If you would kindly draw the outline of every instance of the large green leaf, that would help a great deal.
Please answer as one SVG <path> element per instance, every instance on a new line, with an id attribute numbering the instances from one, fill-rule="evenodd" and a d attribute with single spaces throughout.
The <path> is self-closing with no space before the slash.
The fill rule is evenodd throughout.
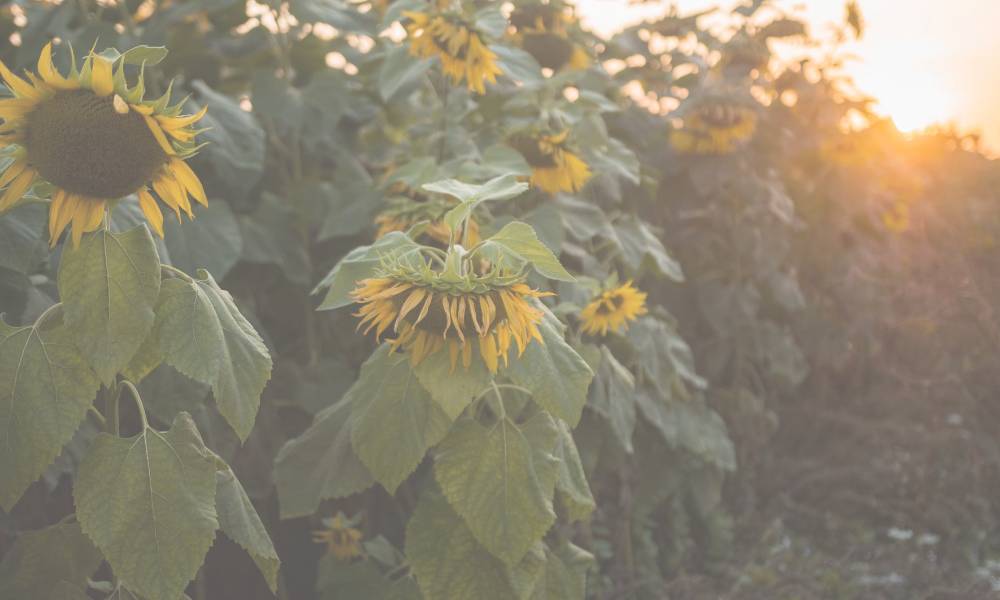
<path id="1" fill-rule="evenodd" d="M 38 479 L 79 427 L 100 386 L 100 382 L 74 344 L 73 339 L 57 317 L 46 317 L 46 322 L 20 328 L 11 327 L 0 319 L 0 437 L 0 506 L 9 511 L 32 482 Z"/>
<path id="2" fill-rule="evenodd" d="M 260 179 L 264 169 L 266 154 L 266 135 L 254 116 L 243 109 L 234 98 L 218 92 L 204 82 L 196 80 L 190 85 L 198 92 L 199 101 L 212 107 L 198 125 L 206 130 L 198 138 L 198 142 L 209 142 L 195 160 L 199 172 L 210 172 L 215 176 L 207 180 L 207 191 L 214 196 L 240 200 L 247 196 Z"/>
<path id="3" fill-rule="evenodd" d="M 576 444 L 569 426 L 563 420 L 556 420 L 556 426 L 559 432 L 559 437 L 554 453 L 559 462 L 558 469 L 558 476 L 555 483 L 556 497 L 559 504 L 571 521 L 584 520 L 591 514 L 596 507 L 584 470 Z"/>
<path id="4" fill-rule="evenodd" d="M 210 274 L 201 269 L 198 279 L 173 278 L 164 281 L 157 309 L 156 334 L 165 362 L 192 379 L 210 385 L 219 410 L 242 440 L 246 439 L 253 427 L 262 392 L 270 376 L 272 362 L 268 351 L 259 335 L 239 311 L 228 292 L 221 289 Z"/>
<path id="5" fill-rule="evenodd" d="M 378 88 L 380 97 L 384 101 L 388 101 L 402 89 L 412 89 L 430 67 L 431 61 L 417 58 L 411 55 L 408 48 L 404 46 L 398 46 L 388 50 L 378 74 Z"/>
<path id="6" fill-rule="evenodd" d="M 688 383 L 698 388 L 705 388 L 707 383 L 695 370 L 693 353 L 684 339 L 669 324 L 650 316 L 645 316 L 637 320 L 628 330 L 627 337 L 634 347 L 635 359 L 646 378 L 667 394 L 675 373 L 681 377 Z"/>
<path id="7" fill-rule="evenodd" d="M 0 566 L 0 597 L 14 599 L 40 599 L 59 598 L 60 588 L 67 591 L 75 590 L 85 599 L 84 591 L 88 579 L 100 565 L 103 559 L 89 539 L 82 533 L 78 524 L 62 522 L 44 529 L 21 534 L 6 553 Z"/>
<path id="8" fill-rule="evenodd" d="M 540 65 L 532 55 L 522 49 L 503 45 L 491 45 L 490 48 L 497 56 L 498 65 L 502 71 L 503 75 L 527 85 L 538 84 L 544 81 Z"/>
<path id="9" fill-rule="evenodd" d="M 265 192 L 259 205 L 253 213 L 240 216 L 240 222 L 243 239 L 243 247 L 242 260 L 253 263 L 274 265 L 280 268 L 285 277 L 290 281 L 305 286 L 311 283 L 311 268 L 310 259 L 296 214 L 286 202 L 272 194 Z"/>
<path id="10" fill-rule="evenodd" d="M 428 492 L 423 495 L 406 528 L 405 547 L 407 558 L 424 598 L 430 600 L 462 599 L 493 600 L 527 599 L 541 575 L 544 560 L 539 542 L 515 568 L 510 568 L 480 545 L 462 520 L 439 493 Z"/>
<path id="11" fill-rule="evenodd" d="M 354 290 L 358 281 L 371 276 L 383 260 L 390 257 L 397 257 L 415 250 L 419 247 L 402 232 L 390 232 L 371 245 L 356 248 L 347 254 L 316 287 L 313 294 L 323 289 L 328 289 L 326 296 L 317 310 L 331 310 L 353 303 L 349 293 Z"/>
<path id="12" fill-rule="evenodd" d="M 735 451 L 722 418 L 701 400 L 681 394 L 665 395 L 655 388 L 644 384 L 636 390 L 635 401 L 646 420 L 653 425 L 669 446 L 676 448 L 681 448 L 724 470 L 734 470 L 736 466 Z"/>
<path id="13" fill-rule="evenodd" d="M 289 518 L 310 515 L 318 508 L 321 500 L 329 498 L 343 498 L 362 491 L 374 484 L 374 479 L 355 454 L 351 445 L 350 434 L 352 423 L 352 397 L 348 396 L 318 413 L 312 425 L 300 436 L 286 443 L 279 452 L 275 461 L 274 477 L 278 492 L 281 518 Z"/>
<path id="14" fill-rule="evenodd" d="M 619 362 L 606 346 L 601 345 L 601 362 L 589 395 L 589 405 L 608 421 L 615 436 L 622 448 L 629 453 L 633 452 L 632 438 L 636 423 L 635 379 L 631 372 Z"/>
<path id="15" fill-rule="evenodd" d="M 535 401 L 555 416 L 574 426 L 578 423 L 587 399 L 587 390 L 594 375 L 588 365 L 564 339 L 563 334 L 564 326 L 549 310 L 538 303 L 545 313 L 539 328 L 544 344 L 532 341 L 521 356 L 513 359 L 505 372 L 515 383 L 530 390 Z"/>
<path id="16" fill-rule="evenodd" d="M 77 517 L 83 531 L 95 542 L 125 587 L 153 600 L 177 599 L 199 569 L 219 527 L 216 511 L 216 463 L 200 437 L 191 416 L 181 413 L 167 433 L 147 428 L 131 439 L 101 434 L 80 467 L 74 490 Z"/>
<path id="17" fill-rule="evenodd" d="M 505 417 L 488 427 L 471 418 L 459 421 L 439 446 L 435 461 L 435 476 L 445 496 L 482 546 L 495 556 L 512 565 L 520 561 L 534 544 L 539 541 L 555 520 L 552 499 L 558 461 L 552 454 L 558 439 L 558 431 L 552 418 L 541 411 L 522 426 Z"/>
<path id="18" fill-rule="evenodd" d="M 669 254 L 661 241 L 653 232 L 648 225 L 633 215 L 629 215 L 614 224 L 614 230 L 615 234 L 613 240 L 620 249 L 621 259 L 631 274 L 637 277 L 645 265 L 652 265 L 656 272 L 675 281 L 680 282 L 684 280 L 683 272 L 679 263 Z"/>
<path id="19" fill-rule="evenodd" d="M 534 590 L 531 600 L 583 600 L 586 595 L 586 587 L 587 571 L 594 565 L 594 556 L 569 542 L 566 542 L 554 550 L 548 547 L 545 548 L 545 566 L 543 573 Z"/>
<path id="20" fill-rule="evenodd" d="M 277 594 L 278 574 L 280 561 L 269 536 L 256 510 L 239 480 L 230 467 L 216 471 L 216 507 L 220 528 L 228 537 L 240 545 L 251 557 L 260 570 L 272 592 Z"/>
<path id="21" fill-rule="evenodd" d="M 474 356 L 467 370 L 459 365 L 452 369 L 448 352 L 441 351 L 426 357 L 413 371 L 421 385 L 452 420 L 456 419 L 472 401 L 475 396 L 489 386 L 491 377 L 486 365 L 478 356 Z"/>
<path id="22" fill-rule="evenodd" d="M 520 195 L 528 190 L 528 184 L 519 181 L 516 175 L 506 174 L 491 179 L 483 184 L 470 184 L 453 179 L 449 179 L 426 184 L 422 186 L 425 190 L 452 196 L 458 199 L 460 203 L 445 214 L 443 221 L 454 231 L 472 212 L 480 203 L 488 201 L 496 201 L 509 199 Z"/>
<path id="23" fill-rule="evenodd" d="M 522 222 L 515 221 L 506 225 L 498 232 L 489 238 L 484 245 L 484 251 L 493 253 L 497 258 L 502 257 L 507 259 L 506 264 L 520 265 L 526 263 L 530 264 L 541 274 L 552 279 L 571 282 L 576 280 L 561 264 L 553 252 L 539 240 L 532 226 Z"/>
<path id="24" fill-rule="evenodd" d="M 139 348 L 152 328 L 155 320 L 154 309 L 160 287 L 160 262 L 148 229 L 142 226 L 120 234 L 101 230 L 86 236 L 77 249 L 67 247 L 62 257 L 58 275 L 59 290 L 64 306 L 64 321 L 67 329 L 75 338 L 85 357 L 105 385 L 110 385 L 119 371 L 125 367 Z"/>
<path id="25" fill-rule="evenodd" d="M 351 433 L 352 444 L 358 456 L 378 482 L 391 493 L 419 466 L 429 448 L 438 443 L 448 432 L 452 419 L 419 383 L 405 354 L 391 353 L 387 345 L 382 345 L 363 365 L 359 378 L 348 394 L 354 401 L 354 421 Z"/>

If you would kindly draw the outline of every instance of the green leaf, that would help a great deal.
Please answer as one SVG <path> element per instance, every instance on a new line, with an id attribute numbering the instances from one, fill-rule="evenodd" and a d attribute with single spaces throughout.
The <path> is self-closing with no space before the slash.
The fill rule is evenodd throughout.
<path id="1" fill-rule="evenodd" d="M 426 184 L 421 187 L 427 191 L 449 195 L 458 199 L 460 204 L 447 212 L 442 220 L 453 230 L 457 230 L 458 226 L 467 218 L 480 203 L 487 201 L 496 201 L 509 199 L 520 195 L 528 190 L 528 184 L 517 180 L 517 175 L 505 174 L 494 178 L 483 184 L 470 184 L 453 179 L 449 179 Z"/>
<path id="2" fill-rule="evenodd" d="M 168 250 L 171 264 L 185 272 L 192 273 L 201 268 L 205 269 L 218 279 L 225 277 L 240 258 L 243 248 L 243 239 L 239 223 L 227 204 L 221 200 L 212 199 L 208 206 L 197 210 L 196 219 L 179 224 L 175 219 L 166 218 L 164 224 L 164 242 Z"/>
<path id="3" fill-rule="evenodd" d="M 647 225 L 632 214 L 614 224 L 614 241 L 621 251 L 621 258 L 632 274 L 638 275 L 647 263 L 652 265 L 658 273 L 678 282 L 684 281 L 684 275 L 679 263 L 670 256 L 660 240 Z"/>
<path id="4" fill-rule="evenodd" d="M 544 560 L 540 558 L 540 543 L 514 568 L 509 567 L 481 546 L 462 520 L 439 493 L 424 493 L 406 528 L 405 547 L 407 558 L 424 598 L 435 599 L 454 598 L 484 600 L 526 599 L 541 575 Z"/>
<path id="5" fill-rule="evenodd" d="M 218 92 L 200 80 L 195 80 L 190 84 L 198 93 L 198 98 L 202 105 L 210 105 L 210 110 L 198 124 L 206 130 L 197 138 L 200 143 L 209 142 L 198 154 L 197 162 L 213 175 L 212 180 L 216 182 L 214 195 L 232 200 L 245 198 L 259 181 L 264 169 L 266 153 L 266 135 L 254 116 L 243 109 L 234 98 Z"/>
<path id="6" fill-rule="evenodd" d="M 80 467 L 74 490 L 77 517 L 82 529 L 101 551 L 125 587 L 151 599 L 177 599 L 198 571 L 219 527 L 215 504 L 216 488 L 215 461 L 203 443 L 190 416 L 182 412 L 168 432 L 162 433 L 149 428 L 133 438 L 120 438 L 107 434 L 100 434 Z"/>
<path id="7" fill-rule="evenodd" d="M 736 469 L 735 451 L 722 418 L 702 401 L 697 398 L 665 396 L 653 387 L 647 385 L 638 387 L 635 396 L 635 401 L 646 420 L 653 426 L 668 445 L 674 448 L 680 448 L 723 470 L 731 471 Z"/>
<path id="8" fill-rule="evenodd" d="M 489 385 L 491 378 L 485 364 L 478 356 L 474 356 L 468 370 L 458 366 L 452 371 L 448 352 L 442 351 L 426 357 L 413 371 L 422 387 L 429 392 L 434 401 L 440 406 L 451 420 L 458 418 L 474 397 Z"/>
<path id="9" fill-rule="evenodd" d="M 158 64 L 167 56 L 168 52 L 167 48 L 160 46 L 152 46 L 141 45 L 132 47 L 121 55 L 121 59 L 125 64 L 138 65 L 154 66 Z"/>
<path id="10" fill-rule="evenodd" d="M 558 476 L 555 483 L 556 498 L 570 521 L 586 520 L 597 506 L 591 492 L 574 438 L 568 425 L 563 420 L 556 420 L 556 424 L 559 434 L 558 441 L 554 450 L 554 454 L 559 461 L 558 468 Z"/>
<path id="11" fill-rule="evenodd" d="M 665 394 L 673 384 L 672 376 L 676 374 L 695 387 L 701 389 L 707 386 L 707 381 L 696 373 L 693 353 L 684 339 L 669 324 L 650 316 L 645 316 L 638 319 L 628 330 L 627 337 L 634 347 L 634 356 L 639 368 L 645 373 L 646 379 L 654 384 Z"/>
<path id="12" fill-rule="evenodd" d="M 374 483 L 374 479 L 355 454 L 350 442 L 350 433 L 353 421 L 352 412 L 353 397 L 348 396 L 339 402 L 319 412 L 311 426 L 300 436 L 286 443 L 279 452 L 275 461 L 274 478 L 278 492 L 281 518 L 289 518 L 310 515 L 318 508 L 321 500 L 331 498 L 343 498 L 365 490 Z"/>
<path id="13" fill-rule="evenodd" d="M 83 597 L 88 578 L 97 570 L 103 559 L 98 551 L 76 523 L 63 522 L 46 528 L 21 534 L 6 553 L 0 566 L 0 597 L 14 599 L 47 599 L 73 596 L 60 596 L 60 588 L 67 593 L 75 590 Z"/>
<path id="14" fill-rule="evenodd" d="M 378 348 L 362 367 L 359 378 L 348 394 L 354 401 L 354 421 L 351 433 L 352 444 L 358 456 L 377 481 L 391 493 L 419 466 L 429 448 L 438 443 L 448 432 L 452 419 L 419 383 L 405 354 L 391 353 L 387 344 Z"/>
<path id="15" fill-rule="evenodd" d="M 554 550 L 546 546 L 545 551 L 545 567 L 542 575 L 534 590 L 531 600 L 583 600 L 586 596 L 586 588 L 587 572 L 595 563 L 593 555 L 569 542 L 565 543 Z"/>
<path id="16" fill-rule="evenodd" d="M 473 20 L 476 30 L 484 33 L 491 38 L 499 38 L 503 36 L 508 26 L 508 21 L 501 10 L 499 5 L 490 5 L 481 9 L 474 15 Z"/>
<path id="17" fill-rule="evenodd" d="M 269 536 L 256 510 L 233 471 L 228 467 L 216 471 L 216 507 L 220 528 L 227 536 L 242 547 L 251 557 L 264 577 L 272 593 L 277 593 L 278 575 L 280 561 Z"/>
<path id="18" fill-rule="evenodd" d="M 292 0 L 289 4 L 289 11 L 302 22 L 319 22 L 326 23 L 344 32 L 372 33 L 375 25 L 374 15 L 360 13 L 349 4 L 340 0 Z"/>
<path id="19" fill-rule="evenodd" d="M 210 385 L 219 410 L 242 440 L 246 439 L 253 427 L 262 392 L 270 376 L 272 363 L 268 351 L 260 337 L 239 311 L 228 292 L 221 290 L 210 274 L 201 269 L 198 279 L 189 280 L 174 278 L 164 281 L 157 312 L 156 333 L 165 362 L 192 379 Z"/>
<path id="20" fill-rule="evenodd" d="M 587 399 L 587 390 L 594 375 L 590 368 L 580 355 L 563 338 L 564 326 L 551 312 L 539 303 L 535 304 L 544 311 L 544 317 L 538 327 L 545 344 L 532 341 L 520 357 L 513 359 L 505 373 L 513 382 L 530 390 L 535 401 L 555 416 L 574 426 L 578 423 Z"/>
<path id="21" fill-rule="evenodd" d="M 471 418 L 459 421 L 439 446 L 435 459 L 435 476 L 445 496 L 480 544 L 495 556 L 512 565 L 518 563 L 556 520 L 551 499 L 556 478 L 557 460 L 552 454 L 558 438 L 558 431 L 551 417 L 541 412 L 521 426 L 504 417 L 488 428 Z"/>
<path id="22" fill-rule="evenodd" d="M 310 283 L 312 270 L 309 255 L 300 234 L 296 216 L 290 206 L 275 195 L 265 192 L 257 209 L 252 214 L 240 216 L 240 222 L 243 239 L 243 250 L 242 259 L 251 263 L 277 265 L 288 280 L 304 286 Z"/>
<path id="23" fill-rule="evenodd" d="M 379 94 L 383 101 L 387 102 L 402 89 L 407 88 L 412 89 L 431 65 L 431 61 L 419 59 L 412 56 L 406 46 L 399 46 L 389 49 L 378 73 L 378 88 Z"/>
<path id="24" fill-rule="evenodd" d="M 342 307 L 353 303 L 349 293 L 355 289 L 357 282 L 372 275 L 383 259 L 392 256 L 399 256 L 415 250 L 419 247 L 402 232 L 390 232 L 371 245 L 356 248 L 346 255 L 315 288 L 314 293 L 328 288 L 327 294 L 317 310 L 330 310 Z"/>
<path id="25" fill-rule="evenodd" d="M 520 264 L 529 263 L 542 275 L 555 280 L 572 282 L 576 279 L 562 266 L 554 253 L 539 240 L 532 226 L 522 222 L 515 221 L 508 224 L 487 240 L 484 246 L 484 251 L 488 253 L 492 251 L 497 255 L 513 259 L 514 264 Z"/>
<path id="26" fill-rule="evenodd" d="M 596 374 L 594 385 L 590 388 L 589 405 L 607 420 L 621 447 L 630 454 L 633 450 L 632 438 L 636 423 L 635 379 L 631 372 L 618 361 L 606 346 L 601 345 L 601 362 Z"/>
<path id="27" fill-rule="evenodd" d="M 100 382 L 74 344 L 73 339 L 57 317 L 47 317 L 45 322 L 19 328 L 9 326 L 0 319 L 0 438 L 0 506 L 9 511 L 31 483 L 37 479 L 59 454 L 62 447 L 69 442 L 83 420 L 100 386 Z"/>
<path id="28" fill-rule="evenodd" d="M 503 45 L 490 45 L 489 49 L 497 55 L 497 62 L 503 74 L 513 80 L 528 85 L 540 84 L 545 80 L 539 63 L 532 55 L 522 49 Z"/>
<path id="29" fill-rule="evenodd" d="M 64 306 L 64 320 L 67 330 L 73 335 L 88 361 L 105 385 L 110 385 L 118 372 L 128 364 L 153 327 L 155 316 L 153 311 L 160 288 L 160 263 L 149 231 L 144 227 L 138 227 L 127 232 L 118 234 L 103 230 L 87 235 L 76 250 L 68 246 L 62 257 L 58 274 L 58 286 Z"/>

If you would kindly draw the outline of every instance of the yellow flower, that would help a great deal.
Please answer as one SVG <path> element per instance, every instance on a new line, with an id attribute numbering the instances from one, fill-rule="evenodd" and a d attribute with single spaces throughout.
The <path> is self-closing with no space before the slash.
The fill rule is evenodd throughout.
<path id="1" fill-rule="evenodd" d="M 362 532 L 355 528 L 349 526 L 342 512 L 338 513 L 334 518 L 323 520 L 325 529 L 313 531 L 312 536 L 314 543 L 323 543 L 327 545 L 327 551 L 337 559 L 342 561 L 351 559 L 362 555 L 362 549 L 360 543 L 362 536 Z"/>
<path id="2" fill-rule="evenodd" d="M 548 193 L 569 192 L 577 192 L 584 186 L 591 176 L 591 172 L 586 162 L 575 153 L 567 148 L 568 130 L 556 135 L 542 136 L 536 139 L 528 137 L 517 137 L 510 143 L 521 153 L 532 168 L 530 180 L 532 185 Z"/>
<path id="3" fill-rule="evenodd" d="M 671 132 L 670 137 L 671 144 L 678 152 L 692 154 L 730 154 L 752 138 L 756 130 L 757 118 L 756 112 L 750 108 L 734 104 L 713 102 L 694 109 L 692 113 L 684 117 L 682 127 Z"/>
<path id="4" fill-rule="evenodd" d="M 442 15 L 430 15 L 420 12 L 404 11 L 404 15 L 409 21 L 405 27 L 408 35 L 411 39 L 410 53 L 421 58 L 440 58 L 443 72 L 458 86 L 464 79 L 469 90 L 481 94 L 485 94 L 485 82 L 496 83 L 496 76 L 503 72 L 497 65 L 497 56 L 483 42 L 479 34 L 467 23 L 455 17 Z"/>
<path id="5" fill-rule="evenodd" d="M 906 231 L 910 228 L 910 205 L 905 201 L 901 200 L 897 200 L 887 209 L 882 212 L 881 219 L 886 228 L 893 233 L 902 233 Z"/>
<path id="6" fill-rule="evenodd" d="M 507 281 L 495 274 L 470 278 L 465 286 L 444 286 L 438 277 L 410 276 L 399 272 L 360 281 L 351 296 L 362 306 L 355 315 L 361 319 L 357 328 L 365 327 L 366 334 L 375 329 L 376 340 L 390 329 L 398 335 L 389 342 L 394 350 L 401 348 L 409 353 L 413 367 L 429 356 L 447 348 L 453 371 L 460 355 L 465 369 L 470 367 L 475 347 L 491 372 L 496 374 L 501 359 L 506 366 L 512 342 L 518 347 L 518 355 L 522 354 L 532 339 L 544 344 L 537 326 L 543 315 L 542 311 L 530 304 L 528 300 L 552 294 L 534 290 L 520 280 Z"/>
<path id="7" fill-rule="evenodd" d="M 162 237 L 163 216 L 153 194 L 173 210 L 179 220 L 181 211 L 193 217 L 189 196 L 205 206 L 207 199 L 199 178 L 184 161 L 195 152 L 193 124 L 204 116 L 205 109 L 194 115 L 180 115 L 180 104 L 168 107 L 169 93 L 154 101 L 143 101 L 144 86 L 142 74 L 134 87 L 128 88 L 121 62 L 116 70 L 113 62 L 99 55 L 89 54 L 78 71 L 75 59 L 68 78 L 53 66 L 51 42 L 41 50 L 36 73 L 26 73 L 26 79 L 14 74 L 0 61 L 0 75 L 15 97 L 0 99 L 0 143 L 13 144 L 13 161 L 0 176 L 0 188 L 7 187 L 0 197 L 0 213 L 14 206 L 34 184 L 44 181 L 53 187 L 49 216 L 50 243 L 53 247 L 64 230 L 71 225 L 74 246 L 78 245 L 82 235 L 101 226 L 108 204 L 133 193 L 152 228 Z"/>
<path id="8" fill-rule="evenodd" d="M 604 291 L 596 297 L 581 311 L 582 331 L 590 335 L 606 335 L 610 331 L 619 331 L 628 327 L 628 322 L 647 312 L 645 304 L 647 294 L 633 287 L 632 282 L 628 282 L 614 289 Z"/>
<path id="9" fill-rule="evenodd" d="M 592 61 L 584 47 L 570 40 L 568 29 L 575 21 L 575 17 L 562 5 L 550 4 L 531 4 L 519 7 L 511 14 L 510 21 L 516 33 L 510 36 L 512 41 L 534 57 L 542 67 L 558 71 L 564 67 L 577 70 L 588 68 Z"/>

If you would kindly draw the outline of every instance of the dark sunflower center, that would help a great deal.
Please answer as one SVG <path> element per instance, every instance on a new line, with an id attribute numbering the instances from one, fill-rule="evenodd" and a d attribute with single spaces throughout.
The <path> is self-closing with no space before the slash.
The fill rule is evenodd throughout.
<path id="1" fill-rule="evenodd" d="M 616 294 L 601 301 L 597 308 L 597 313 L 604 315 L 612 314 L 622 307 L 625 301 L 621 295 Z"/>
<path id="2" fill-rule="evenodd" d="M 29 163 L 49 182 L 71 193 L 102 199 L 116 199 L 134 192 L 151 178 L 168 159 L 141 116 L 132 110 L 123 115 L 114 110 L 113 97 L 99 97 L 89 91 L 79 90 L 59 93 L 38 105 L 27 118 L 26 145 Z"/>
<path id="3" fill-rule="evenodd" d="M 550 33 L 525 33 L 523 39 L 523 48 L 537 60 L 541 66 L 557 71 L 570 61 L 573 50 L 572 44 L 561 36 Z"/>

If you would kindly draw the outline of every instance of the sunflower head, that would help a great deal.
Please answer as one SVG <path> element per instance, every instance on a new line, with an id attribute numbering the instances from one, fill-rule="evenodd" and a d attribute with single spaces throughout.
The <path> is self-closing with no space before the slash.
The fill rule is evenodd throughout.
<path id="1" fill-rule="evenodd" d="M 757 114 L 755 110 L 740 103 L 718 100 L 713 100 L 701 103 L 683 117 L 683 123 L 680 128 L 672 130 L 670 134 L 671 145 L 679 152 L 690 154 L 730 154 L 748 142 L 755 134 L 757 123 Z"/>
<path id="2" fill-rule="evenodd" d="M 485 94 L 485 82 L 496 83 L 496 76 L 503 73 L 497 64 L 497 56 L 485 44 L 482 34 L 475 29 L 473 25 L 457 15 L 447 13 L 431 14 L 421 12 L 407 11 L 403 13 L 407 21 L 405 28 L 410 41 L 410 54 L 423 58 L 440 58 L 444 75 L 449 77 L 455 86 L 465 81 L 469 90 L 481 94 Z"/>
<path id="3" fill-rule="evenodd" d="M 881 220 L 886 229 L 897 234 L 903 233 L 910 229 L 911 220 L 910 216 L 911 212 L 909 203 L 902 199 L 898 199 L 881 212 Z"/>
<path id="4" fill-rule="evenodd" d="M 580 316 L 582 324 L 582 331 L 590 335 L 607 335 L 609 331 L 615 332 L 627 329 L 628 323 L 647 312 L 645 303 L 647 294 L 636 289 L 630 280 L 618 287 L 601 292 L 581 311 Z"/>
<path id="5" fill-rule="evenodd" d="M 572 14 L 568 13 L 565 7 L 553 2 L 548 3 L 532 3 L 519 6 L 511 13 L 510 22 L 517 32 L 521 33 L 528 32 L 551 32 L 559 34 L 565 33 L 567 26 L 575 22 Z"/>
<path id="6" fill-rule="evenodd" d="M 339 511 L 335 517 L 323 520 L 324 529 L 313 531 L 312 536 L 314 543 L 326 544 L 328 553 L 333 555 L 337 560 L 346 561 L 361 556 L 363 552 L 361 546 L 362 532 L 352 526 L 355 524 L 349 521 Z"/>
<path id="7" fill-rule="evenodd" d="M 0 143 L 11 144 L 13 160 L 0 175 L 0 213 L 10 208 L 36 183 L 47 182 L 52 189 L 49 223 L 50 242 L 54 246 L 63 231 L 70 225 L 75 246 L 84 233 L 98 228 L 110 203 L 134 193 L 152 228 L 161 236 L 163 219 L 156 197 L 179 214 L 193 215 L 188 196 L 203 204 L 208 204 L 201 182 L 184 160 L 196 152 L 194 124 L 205 114 L 205 109 L 194 115 L 181 115 L 181 103 L 169 105 L 170 90 L 157 100 L 144 100 L 145 86 L 141 70 L 134 86 L 127 85 L 124 61 L 90 53 L 79 67 L 74 59 L 67 77 L 54 68 L 51 43 L 42 48 L 36 72 L 18 76 L 0 62 L 0 76 L 14 97 L 0 99 Z"/>
<path id="8" fill-rule="evenodd" d="M 558 71 L 565 67 L 573 69 L 586 69 L 590 64 L 591 60 L 585 49 L 579 44 L 570 39 L 570 28 L 575 22 L 575 18 L 570 10 L 560 3 L 553 2 L 544 4 L 540 3 L 521 6 L 515 9 L 511 15 L 510 20 L 514 32 L 511 39 L 535 58 L 542 67 Z"/>
<path id="9" fill-rule="evenodd" d="M 548 193 L 569 192 L 578 192 L 591 177 L 591 172 L 586 162 L 573 150 L 568 141 L 569 130 L 565 130 L 560 133 L 549 135 L 519 135 L 511 139 L 510 144 L 522 154 L 533 170 L 530 180 L 532 185 Z"/>
<path id="10" fill-rule="evenodd" d="M 409 353 L 411 364 L 415 366 L 432 354 L 448 350 L 452 371 L 456 368 L 460 357 L 463 368 L 469 369 L 476 351 L 491 372 L 496 373 L 501 362 L 507 366 L 511 347 L 516 344 L 519 356 L 533 340 L 543 343 L 538 327 L 544 313 L 529 300 L 552 294 L 535 290 L 525 284 L 523 276 L 497 266 L 484 275 L 472 273 L 462 276 L 447 272 L 434 272 L 426 265 L 417 268 L 405 263 L 384 264 L 377 276 L 359 281 L 351 297 L 362 306 L 355 315 L 360 318 L 358 329 L 363 327 L 366 334 L 374 329 L 376 340 L 389 331 L 396 336 L 388 341 L 394 350 L 401 349 Z"/>

